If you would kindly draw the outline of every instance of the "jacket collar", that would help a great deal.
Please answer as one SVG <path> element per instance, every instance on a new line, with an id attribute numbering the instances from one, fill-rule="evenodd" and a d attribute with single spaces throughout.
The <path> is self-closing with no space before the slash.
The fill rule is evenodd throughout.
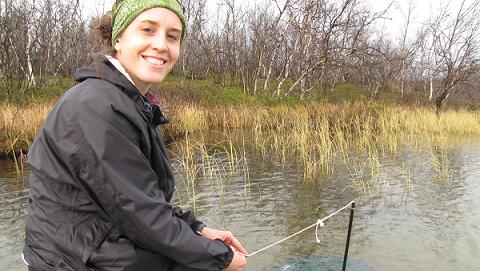
<path id="1" fill-rule="evenodd" d="M 129 74 L 125 69 L 118 59 L 115 58 L 109 55 L 105 55 L 106 59 L 119 71 L 134 85 L 136 84 L 133 81 L 133 80 Z"/>
<path id="2" fill-rule="evenodd" d="M 162 124 L 168 123 L 168 120 L 164 116 L 159 106 L 155 104 L 142 94 L 140 92 L 128 78 L 118 69 L 115 66 L 111 61 L 109 61 L 105 55 L 96 55 L 94 58 L 94 63 L 90 66 L 77 69 L 75 73 L 74 77 L 77 82 L 81 82 L 91 78 L 101 79 L 109 82 L 115 85 L 133 101 L 139 106 L 141 110 L 151 123 L 156 126 Z"/>

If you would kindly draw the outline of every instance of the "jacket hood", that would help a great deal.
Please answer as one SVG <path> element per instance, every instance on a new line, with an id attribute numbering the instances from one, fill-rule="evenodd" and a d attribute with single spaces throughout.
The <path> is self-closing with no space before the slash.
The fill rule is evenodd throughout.
<path id="1" fill-rule="evenodd" d="M 93 58 L 93 62 L 90 66 L 80 68 L 75 71 L 74 77 L 75 81 L 79 83 L 91 78 L 105 80 L 111 83 L 129 91 L 134 92 L 131 94 L 141 95 L 140 93 L 134 85 L 103 55 L 95 55 Z"/>

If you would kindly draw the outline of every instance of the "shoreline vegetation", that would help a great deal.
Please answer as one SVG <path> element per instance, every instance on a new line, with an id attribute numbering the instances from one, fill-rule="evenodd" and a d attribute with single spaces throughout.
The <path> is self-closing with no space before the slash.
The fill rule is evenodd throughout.
<path id="1" fill-rule="evenodd" d="M 216 92 L 201 90 L 175 91 L 163 89 L 156 93 L 160 98 L 162 106 L 171 122 L 161 128 L 167 140 L 173 140 L 186 134 L 210 131 L 224 131 L 230 129 L 246 129 L 269 137 L 280 135 L 300 138 L 291 138 L 292 141 L 302 142 L 304 135 L 308 140 L 317 139 L 325 144 L 334 144 L 337 148 L 343 144 L 338 141 L 347 140 L 358 145 L 360 140 L 367 144 L 386 144 L 391 150 L 400 135 L 427 137 L 449 134 L 464 135 L 480 135 L 480 110 L 461 106 L 446 109 L 439 114 L 429 105 L 418 105 L 400 104 L 387 101 L 370 101 L 364 95 L 351 95 L 350 87 L 338 90 L 341 94 L 329 97 L 329 99 L 305 100 L 288 98 L 284 99 L 263 96 L 255 97 L 243 95 L 239 89 L 222 89 Z M 33 99 L 20 103 L 4 101 L 0 103 L 0 157 L 13 158 L 13 153 L 26 153 L 42 126 L 48 113 L 54 105 L 57 98 L 49 98 Z M 166 87 L 175 89 L 179 87 L 170 80 Z"/>
<path id="2" fill-rule="evenodd" d="M 386 94 L 384 99 L 370 100 L 360 86 L 347 83 L 338 85 L 334 92 L 329 93 L 318 99 L 303 100 L 290 97 L 273 97 L 260 94 L 254 97 L 244 94 L 241 89 L 216 86 L 208 80 L 198 81 L 180 80 L 174 77 L 168 79 L 161 88 L 155 90 L 170 123 L 161 128 L 167 140 L 172 141 L 186 134 L 210 131 L 225 131 L 231 129 L 246 129 L 268 137 L 283 136 L 290 137 L 292 142 L 301 142 L 304 138 L 333 145 L 338 149 L 344 144 L 366 144 L 384 145 L 393 150 L 399 136 L 406 135 L 431 138 L 436 135 L 454 134 L 459 135 L 480 135 L 480 110 L 475 106 L 453 106 L 444 110 L 438 115 L 431 104 L 408 103 L 409 97 L 403 99 L 404 103 L 398 103 L 394 93 Z M 44 90 L 39 97 L 31 96 L 27 99 L 1 99 L 0 104 L 0 157 L 13 158 L 13 153 L 26 153 L 42 126 L 48 113 L 54 105 L 60 94 L 57 86 L 52 93 L 46 95 Z"/>
<path id="3" fill-rule="evenodd" d="M 341 84 L 332 92 L 326 93 L 321 98 L 304 100 L 290 97 L 276 97 L 260 94 L 254 97 L 243 93 L 240 87 L 222 87 L 207 80 L 199 81 L 181 80 L 173 76 L 168 79 L 155 91 L 170 123 L 161 127 L 161 132 L 172 149 L 172 163 L 186 187 L 195 209 L 195 182 L 200 178 L 208 178 L 220 183 L 221 188 L 234 174 L 245 177 L 245 187 L 249 186 L 249 161 L 247 153 L 253 151 L 263 159 L 276 159 L 284 168 L 293 166 L 299 170 L 299 178 L 305 183 L 315 183 L 321 177 L 332 173 L 340 166 L 345 167 L 350 175 L 352 187 L 361 195 L 369 195 L 382 187 L 382 161 L 385 156 L 401 153 L 406 144 L 429 154 L 431 166 L 436 173 L 436 180 L 441 183 L 448 182 L 451 178 L 446 151 L 449 136 L 480 136 L 480 110 L 474 105 L 450 105 L 438 114 L 431 104 L 420 104 L 416 96 L 399 99 L 398 93 L 384 91 L 384 95 L 376 100 L 371 100 L 361 86 L 349 83 Z M 46 92 L 39 96 L 16 100 L 21 102 L 0 101 L 0 158 L 14 160 L 18 176 L 24 174 L 26 154 L 58 97 L 58 88 L 53 88 L 55 93 Z"/>

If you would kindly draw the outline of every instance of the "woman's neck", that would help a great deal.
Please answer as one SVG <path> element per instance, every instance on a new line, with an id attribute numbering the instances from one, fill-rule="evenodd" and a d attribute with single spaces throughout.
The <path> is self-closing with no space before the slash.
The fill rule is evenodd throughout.
<path id="1" fill-rule="evenodd" d="M 108 60 L 129 80 L 137 89 L 144 97 L 150 88 L 150 84 L 144 84 L 134 79 L 126 70 L 119 60 L 113 56 L 109 55 L 105 55 Z"/>

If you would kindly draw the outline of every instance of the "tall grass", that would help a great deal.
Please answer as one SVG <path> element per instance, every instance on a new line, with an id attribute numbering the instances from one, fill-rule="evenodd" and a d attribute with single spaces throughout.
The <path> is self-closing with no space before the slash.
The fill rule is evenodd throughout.
<path id="1" fill-rule="evenodd" d="M 225 139 L 214 144 L 207 144 L 201 134 L 196 136 L 201 140 L 194 140 L 190 139 L 189 135 L 185 134 L 183 139 L 177 140 L 172 147 L 174 150 L 170 152 L 173 167 L 177 172 L 187 191 L 188 196 L 191 201 L 191 206 L 195 211 L 196 203 L 196 183 L 199 178 L 215 182 L 216 192 L 221 200 L 226 196 L 225 185 L 236 175 L 242 174 L 245 179 L 245 187 L 249 187 L 249 182 L 248 165 L 246 157 L 246 153 L 233 145 L 233 141 L 228 139 L 228 135 L 223 135 Z M 184 202 L 179 197 L 179 202 Z"/>
<path id="2" fill-rule="evenodd" d="M 26 106 L 21 107 L 9 104 L 0 104 L 0 153 L 5 155 L 10 153 L 13 151 L 18 152 L 21 150 L 27 150 L 30 146 L 41 128 L 49 111 L 50 111 L 54 103 L 46 102 L 43 103 Z"/>
<path id="3" fill-rule="evenodd" d="M 312 182 L 321 174 L 327 174 L 333 171 L 332 164 L 336 161 L 341 161 L 350 167 L 353 175 L 362 176 L 358 179 L 364 181 L 355 185 L 362 191 L 375 184 L 382 170 L 379 161 L 380 154 L 395 153 L 399 150 L 399 143 L 406 139 L 413 143 L 426 140 L 434 141 L 449 134 L 466 135 L 480 135 L 480 111 L 454 110 L 443 111 L 439 116 L 431 108 L 379 104 L 364 102 L 348 102 L 337 104 L 314 102 L 291 106 L 285 105 L 270 107 L 250 105 L 222 106 L 212 106 L 208 107 L 191 104 L 178 105 L 170 117 L 171 123 L 161 128 L 165 135 L 176 140 L 183 138 L 181 145 L 182 152 L 177 157 L 193 196 L 195 192 L 194 181 L 200 173 L 204 176 L 218 176 L 218 172 L 227 172 L 227 169 L 213 170 L 217 161 L 215 155 L 211 155 L 212 148 L 224 152 L 228 161 L 228 171 L 240 168 L 248 169 L 248 164 L 244 163 L 245 152 L 234 147 L 234 139 L 229 136 L 233 131 L 240 130 L 245 132 L 240 140 L 244 146 L 251 143 L 264 159 L 274 154 L 285 165 L 295 164 L 303 170 L 303 180 Z M 16 151 L 28 149 L 41 126 L 53 103 L 42 103 L 26 107 L 19 107 L 8 104 L 1 104 L 0 123 L 0 152 L 7 154 Z M 210 131 L 221 131 L 225 136 L 221 145 L 213 147 L 191 140 L 190 135 Z M 358 171 L 364 166 L 351 163 L 352 151 L 366 158 L 364 165 L 369 168 L 371 178 L 365 181 L 366 175 Z M 432 156 L 432 164 L 437 166 L 441 179 L 446 179 L 448 175 L 440 156 Z M 202 163 L 207 166 L 198 166 Z"/>
<path id="4" fill-rule="evenodd" d="M 385 106 L 367 103 L 355 103 L 333 104 L 314 103 L 295 107 L 279 106 L 270 108 L 260 107 L 247 107 L 241 106 L 230 108 L 217 107 L 205 109 L 208 126 L 212 129 L 250 129 L 253 137 L 252 141 L 263 157 L 267 157 L 269 153 L 275 153 L 280 161 L 286 162 L 290 160 L 303 168 L 303 176 L 306 181 L 313 180 L 320 174 L 327 174 L 333 171 L 331 166 L 333 161 L 340 160 L 347 164 L 352 151 L 365 155 L 372 178 L 377 179 L 381 172 L 379 156 L 386 153 L 396 153 L 399 148 L 399 143 L 407 139 L 414 142 L 424 141 L 425 139 L 434 140 L 449 134 L 464 135 L 480 135 L 480 116 L 478 111 L 471 112 L 463 110 L 454 110 L 446 111 L 439 115 L 429 108 L 417 108 L 401 106 Z"/>

